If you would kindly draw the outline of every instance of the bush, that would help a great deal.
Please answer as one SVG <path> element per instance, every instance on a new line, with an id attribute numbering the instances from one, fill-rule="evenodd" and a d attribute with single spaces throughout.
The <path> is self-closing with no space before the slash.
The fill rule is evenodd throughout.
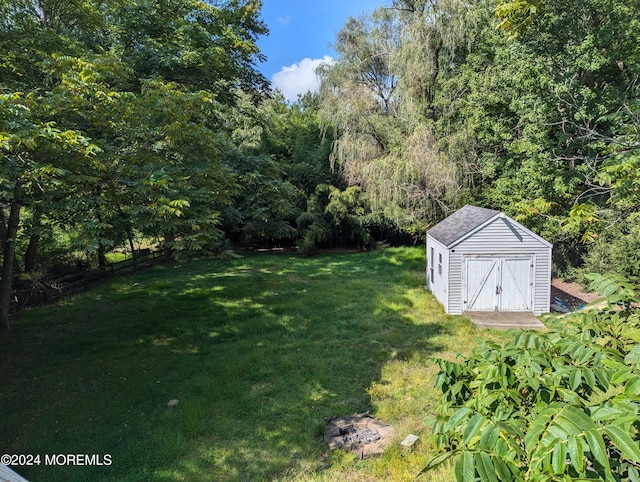
<path id="1" fill-rule="evenodd" d="M 308 253 L 319 247 L 356 247 L 362 249 L 371 248 L 374 243 L 367 229 L 365 221 L 369 212 L 367 203 L 358 187 L 349 187 L 343 191 L 333 186 L 322 184 L 317 186 L 314 195 L 309 199 L 307 211 L 297 218 L 297 223 L 301 238 L 299 242 L 300 252 Z"/>
<path id="2" fill-rule="evenodd" d="M 574 313 L 562 319 L 547 319 L 551 327 L 547 332 L 521 332 L 513 341 L 502 346 L 486 342 L 461 364 L 440 359 L 436 384 L 444 396 L 436 419 L 429 420 L 439 451 L 427 464 L 425 471 L 452 458 L 456 479 L 460 481 L 491 481 L 599 479 L 640 481 L 640 345 L 628 335 L 633 326 L 638 326 L 639 313 L 635 288 L 622 277 L 612 275 L 591 275 L 591 287 L 606 296 L 606 308 Z"/>
<path id="3" fill-rule="evenodd" d="M 581 271 L 588 273 L 593 272 L 602 273 L 611 271 L 621 274 L 632 280 L 640 280 L 640 213 L 633 213 L 629 217 L 608 229 L 599 235 L 584 258 L 584 266 Z"/>

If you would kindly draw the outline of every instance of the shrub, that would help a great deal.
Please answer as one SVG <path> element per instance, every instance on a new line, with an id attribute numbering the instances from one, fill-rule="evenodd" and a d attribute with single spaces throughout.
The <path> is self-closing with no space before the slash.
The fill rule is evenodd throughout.
<path id="1" fill-rule="evenodd" d="M 601 273 L 612 271 L 623 275 L 632 280 L 640 280 L 640 213 L 633 213 L 627 218 L 612 226 L 597 237 L 584 258 L 584 266 L 581 271 L 587 273 L 594 272 Z"/>
<path id="2" fill-rule="evenodd" d="M 309 199 L 307 211 L 299 216 L 297 220 L 298 227 L 301 237 L 299 244 L 301 252 L 308 253 L 319 247 L 348 247 L 369 248 L 373 246 L 373 241 L 367 229 L 365 221 L 369 212 L 368 205 L 359 187 L 349 187 L 342 191 L 336 187 L 320 183 L 316 188 L 314 195 Z"/>
<path id="3" fill-rule="evenodd" d="M 436 384 L 444 395 L 436 418 L 429 421 L 439 451 L 427 464 L 425 471 L 452 458 L 457 481 L 491 481 L 600 479 L 640 481 L 640 345 L 627 335 L 640 319 L 635 288 L 623 278 L 615 275 L 591 275 L 591 287 L 606 296 L 606 306 L 601 309 L 573 313 L 561 319 L 547 319 L 551 327 L 547 332 L 522 332 L 503 346 L 486 342 L 462 363 L 440 360 Z"/>

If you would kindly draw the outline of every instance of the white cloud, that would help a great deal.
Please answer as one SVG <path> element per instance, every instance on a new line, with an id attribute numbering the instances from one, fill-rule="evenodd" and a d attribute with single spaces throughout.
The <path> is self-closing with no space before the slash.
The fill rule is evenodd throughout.
<path id="1" fill-rule="evenodd" d="M 272 76 L 272 82 L 274 87 L 280 90 L 288 101 L 296 101 L 298 94 L 304 94 L 309 91 L 316 92 L 319 86 L 319 80 L 315 73 L 315 69 L 322 63 L 333 63 L 333 58 L 326 55 L 321 59 L 314 59 L 306 58 L 290 66 L 285 66 L 278 72 Z"/>
<path id="2" fill-rule="evenodd" d="M 278 17 L 276 21 L 280 24 L 283 25 L 287 25 L 291 22 L 292 18 L 291 14 L 286 16 L 282 16 Z"/>

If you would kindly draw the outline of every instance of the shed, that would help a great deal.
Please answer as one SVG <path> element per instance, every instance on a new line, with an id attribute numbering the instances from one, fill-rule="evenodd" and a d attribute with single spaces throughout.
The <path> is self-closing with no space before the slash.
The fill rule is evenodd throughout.
<path id="1" fill-rule="evenodd" d="M 447 314 L 462 314 L 466 311 L 491 311 L 530 312 L 536 315 L 549 311 L 550 305 L 552 244 L 500 211 L 467 205 L 428 230 L 426 243 L 427 259 L 426 273 L 427 287 L 444 307 Z"/>
<path id="2" fill-rule="evenodd" d="M 28 480 L 24 478 L 14 471 L 9 467 L 1 463 L 0 464 L 0 481 L 5 482 L 28 482 Z"/>

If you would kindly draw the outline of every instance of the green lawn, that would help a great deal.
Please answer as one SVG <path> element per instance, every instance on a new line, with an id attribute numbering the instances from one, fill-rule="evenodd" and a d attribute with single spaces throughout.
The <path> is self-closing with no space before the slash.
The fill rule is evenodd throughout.
<path id="1" fill-rule="evenodd" d="M 439 401 L 432 382 L 435 369 L 429 357 L 453 358 L 457 353 L 469 353 L 481 337 L 503 340 L 509 334 L 477 331 L 462 317 L 447 316 L 424 287 L 424 251 L 419 247 L 352 254 L 330 254 L 311 257 L 282 254 L 251 254 L 236 260 L 209 259 L 156 267 L 94 287 L 91 291 L 50 306 L 23 312 L 10 333 L 0 336 L 0 363 L 4 374 L 0 390 L 0 453 L 41 455 L 41 465 L 15 468 L 32 481 L 146 480 L 413 480 L 425 462 L 430 448 L 422 421 Z M 381 458 L 359 461 L 339 451 L 329 455 L 322 439 L 324 418 L 367 411 L 397 427 L 398 439 Z M 45 466 L 45 454 L 109 454 L 112 464 L 100 466 Z M 399 449 L 399 443 L 409 432 L 422 436 L 411 455 Z M 424 480 L 451 480 L 451 474 L 444 469 Z M 171 409 L 166 402 L 178 398 L 179 404 Z"/>

